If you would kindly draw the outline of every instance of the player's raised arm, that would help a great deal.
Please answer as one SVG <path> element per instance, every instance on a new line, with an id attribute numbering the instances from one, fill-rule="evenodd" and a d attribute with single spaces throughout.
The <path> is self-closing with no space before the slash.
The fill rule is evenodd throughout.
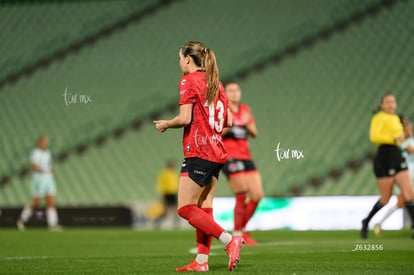
<path id="1" fill-rule="evenodd" d="M 233 117 L 232 117 L 230 109 L 228 107 L 227 112 L 227 118 L 226 122 L 225 127 L 232 127 L 233 125 Z"/>
<path id="2" fill-rule="evenodd" d="M 245 123 L 248 134 L 253 138 L 255 138 L 257 135 L 257 128 L 250 109 L 249 107 L 248 112 L 246 112 Z"/>

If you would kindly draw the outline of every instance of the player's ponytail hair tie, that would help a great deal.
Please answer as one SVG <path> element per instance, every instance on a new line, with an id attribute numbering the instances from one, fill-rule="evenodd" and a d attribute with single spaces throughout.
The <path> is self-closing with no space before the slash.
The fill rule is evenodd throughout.
<path id="1" fill-rule="evenodd" d="M 206 46 L 203 50 L 203 53 L 206 54 L 208 50 L 208 48 Z"/>

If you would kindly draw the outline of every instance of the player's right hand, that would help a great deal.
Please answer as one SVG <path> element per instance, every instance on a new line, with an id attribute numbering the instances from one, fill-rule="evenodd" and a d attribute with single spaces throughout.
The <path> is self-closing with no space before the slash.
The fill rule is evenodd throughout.
<path id="1" fill-rule="evenodd" d="M 153 122 L 155 125 L 157 130 L 161 133 L 165 132 L 168 127 L 167 122 L 166 120 L 156 120 L 158 121 L 153 121 Z"/>

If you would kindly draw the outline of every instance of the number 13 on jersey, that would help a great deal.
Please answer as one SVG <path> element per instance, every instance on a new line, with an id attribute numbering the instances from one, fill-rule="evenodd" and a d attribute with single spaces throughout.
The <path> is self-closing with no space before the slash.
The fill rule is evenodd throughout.
<path id="1" fill-rule="evenodd" d="M 209 110 L 209 123 L 212 129 L 219 133 L 222 131 L 224 123 L 224 105 L 222 101 L 221 100 L 217 100 L 216 102 L 209 105 L 206 101 L 205 106 L 208 106 Z M 217 112 L 217 117 L 216 115 Z"/>

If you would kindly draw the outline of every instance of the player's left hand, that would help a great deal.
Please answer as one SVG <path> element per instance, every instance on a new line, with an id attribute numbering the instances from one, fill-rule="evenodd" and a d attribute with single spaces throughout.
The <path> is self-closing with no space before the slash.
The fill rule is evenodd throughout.
<path id="1" fill-rule="evenodd" d="M 156 120 L 158 121 L 153 121 L 153 122 L 155 125 L 157 130 L 162 133 L 166 131 L 168 127 L 167 122 L 166 120 Z"/>

